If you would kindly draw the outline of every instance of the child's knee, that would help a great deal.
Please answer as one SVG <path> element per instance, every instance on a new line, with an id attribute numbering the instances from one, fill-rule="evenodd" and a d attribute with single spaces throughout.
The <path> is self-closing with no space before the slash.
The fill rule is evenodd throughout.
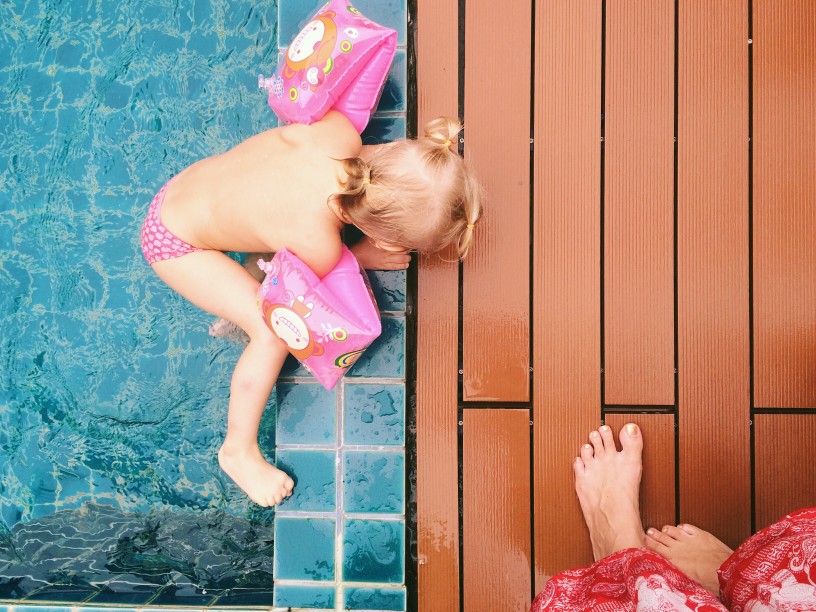
<path id="1" fill-rule="evenodd" d="M 257 347 L 258 351 L 271 358 L 288 354 L 288 350 L 285 343 L 280 339 L 270 330 L 264 326 L 263 328 L 249 335 L 251 343 Z"/>

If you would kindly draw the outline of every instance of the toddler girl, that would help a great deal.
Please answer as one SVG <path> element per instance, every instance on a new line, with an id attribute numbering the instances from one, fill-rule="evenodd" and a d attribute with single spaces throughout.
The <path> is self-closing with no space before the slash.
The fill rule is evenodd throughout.
<path id="1" fill-rule="evenodd" d="M 170 180 L 153 199 L 142 229 L 142 248 L 147 261 L 168 285 L 200 308 L 238 325 L 250 339 L 232 375 L 226 436 L 218 455 L 220 466 L 253 501 L 263 506 L 273 506 L 292 493 L 293 479 L 264 460 L 256 440 L 261 416 L 287 353 L 286 345 L 268 329 L 257 307 L 258 280 L 224 252 L 271 252 L 286 247 L 322 278 L 341 258 L 341 230 L 345 224 L 355 224 L 370 240 L 358 252 L 364 264 L 395 256 L 406 257 L 409 250 L 433 252 L 455 243 L 460 257 L 465 257 L 472 239 L 473 227 L 481 214 L 479 185 L 460 156 L 449 149 L 462 126 L 454 119 L 440 118 L 427 124 L 424 137 L 364 148 L 357 132 L 345 116 L 333 110 L 314 124 L 282 126 L 253 136 L 230 150 L 195 163 Z"/>

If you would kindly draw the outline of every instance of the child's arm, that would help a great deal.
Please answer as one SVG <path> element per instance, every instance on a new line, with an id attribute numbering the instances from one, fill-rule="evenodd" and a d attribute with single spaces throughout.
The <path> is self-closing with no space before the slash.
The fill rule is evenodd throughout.
<path id="1" fill-rule="evenodd" d="M 363 236 L 350 249 L 362 267 L 368 270 L 398 270 L 407 269 L 409 265 L 411 257 L 409 251 L 386 251 L 377 247 L 367 237 Z"/>
<path id="2" fill-rule="evenodd" d="M 341 258 L 342 252 L 342 242 L 337 231 L 320 234 L 314 234 L 308 237 L 308 242 L 290 245 L 289 250 L 293 253 L 319 277 L 322 278 L 332 270 Z"/>
<path id="3" fill-rule="evenodd" d="M 362 145 L 360 137 L 353 125 L 345 116 L 337 111 L 331 110 L 319 120 L 308 127 L 314 141 L 324 148 L 331 156 L 340 159 L 358 156 Z"/>

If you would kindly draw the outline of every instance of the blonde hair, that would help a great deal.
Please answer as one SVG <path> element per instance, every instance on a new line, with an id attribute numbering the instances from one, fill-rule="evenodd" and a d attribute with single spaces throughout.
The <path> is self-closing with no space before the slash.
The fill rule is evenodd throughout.
<path id="1" fill-rule="evenodd" d="M 457 153 L 451 150 L 451 145 L 458 142 L 458 135 L 462 127 L 458 120 L 440 116 L 425 125 L 424 136 L 414 140 L 401 140 L 386 144 L 367 163 L 359 158 L 342 159 L 343 167 L 348 176 L 340 193 L 336 194 L 339 206 L 359 229 L 371 238 L 428 254 L 455 243 L 459 257 L 464 259 L 472 243 L 474 227 L 481 215 L 481 189 L 471 169 Z"/>

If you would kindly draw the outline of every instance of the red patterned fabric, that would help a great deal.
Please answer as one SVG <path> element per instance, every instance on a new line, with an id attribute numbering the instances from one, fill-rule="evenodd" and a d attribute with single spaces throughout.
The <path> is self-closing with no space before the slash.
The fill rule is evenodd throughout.
<path id="1" fill-rule="evenodd" d="M 629 548 L 611 555 L 586 568 L 567 571 L 552 578 L 533 602 L 530 612 L 559 611 L 580 612 L 585 611 L 604 612 L 689 610 L 703 612 L 721 612 L 726 610 L 715 596 L 688 577 L 658 554 L 647 549 Z"/>
<path id="2" fill-rule="evenodd" d="M 723 564 L 718 572 L 723 604 L 715 596 L 656 553 L 647 549 L 626 549 L 603 559 L 586 568 L 567 571 L 552 578 L 533 602 L 531 612 L 558 611 L 582 612 L 664 611 L 687 610 L 705 612 L 723 611 L 744 612 L 784 611 L 797 612 L 816 611 L 816 507 L 793 513 L 748 539 Z"/>
<path id="3" fill-rule="evenodd" d="M 734 612 L 787 611 L 795 612 L 816 611 L 816 507 L 791 513 L 781 520 L 757 533 L 739 547 L 719 569 L 721 596 L 728 608 Z"/>

